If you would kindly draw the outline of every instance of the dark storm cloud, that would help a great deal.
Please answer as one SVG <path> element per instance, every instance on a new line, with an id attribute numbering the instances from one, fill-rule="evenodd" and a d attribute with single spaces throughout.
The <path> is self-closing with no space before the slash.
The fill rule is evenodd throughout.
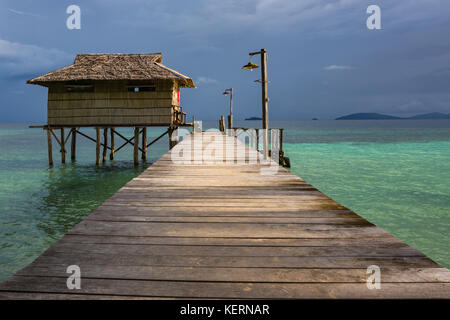
<path id="1" fill-rule="evenodd" d="M 300 1 L 265 0 L 207 0 L 189 1 L 145 0 L 36 1 L 26 0 L 20 1 L 4 0 L 0 5 L 0 73 L 2 104 L 0 108 L 0 121 L 45 121 L 45 89 L 23 84 L 27 79 L 71 63 L 77 52 L 163 52 L 163 62 L 193 78 L 198 83 L 198 90 L 183 90 L 181 100 L 185 110 L 199 119 L 216 119 L 227 111 L 227 103 L 221 93 L 225 87 L 235 87 L 235 113 L 238 118 L 260 114 L 260 86 L 252 81 L 259 78 L 259 72 L 244 72 L 239 68 L 248 61 L 248 52 L 265 47 L 269 52 L 270 110 L 272 119 L 308 119 L 312 117 L 329 118 L 352 112 L 374 112 L 401 113 L 419 111 L 447 111 L 450 104 L 449 78 L 450 58 L 450 47 L 448 43 L 450 2 L 437 0 L 417 1 L 306 0 Z M 366 9 L 369 4 L 379 4 L 382 11 L 382 30 L 369 31 L 366 27 Z M 82 11 L 82 30 L 68 30 L 65 25 L 67 5 L 78 4 Z M 25 119 L 24 114 L 32 115 Z"/>

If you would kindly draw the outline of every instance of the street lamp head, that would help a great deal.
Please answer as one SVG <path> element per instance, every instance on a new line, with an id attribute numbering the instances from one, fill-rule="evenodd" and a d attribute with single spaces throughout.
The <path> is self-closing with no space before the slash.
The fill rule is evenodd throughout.
<path id="1" fill-rule="evenodd" d="M 243 66 L 242 69 L 246 70 L 250 70 L 255 69 L 259 67 L 258 65 L 253 63 L 250 60 L 250 62 Z"/>
<path id="2" fill-rule="evenodd" d="M 224 90 L 223 95 L 227 95 L 231 93 L 232 93 L 233 89 L 234 88 L 228 88 Z"/>

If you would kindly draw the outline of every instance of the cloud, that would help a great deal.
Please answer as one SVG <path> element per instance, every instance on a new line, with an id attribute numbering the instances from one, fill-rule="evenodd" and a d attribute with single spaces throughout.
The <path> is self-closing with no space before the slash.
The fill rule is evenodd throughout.
<path id="1" fill-rule="evenodd" d="M 297 1 L 275 0 L 208 0 L 184 1 L 182 5 L 174 6 L 173 1 L 160 0 L 131 0 L 127 1 L 96 0 L 102 8 L 107 5 L 108 9 L 119 13 L 119 18 L 114 22 L 142 27 L 146 26 L 159 27 L 163 26 L 167 30 L 174 32 L 180 32 L 185 35 L 194 34 L 229 33 L 244 29 L 274 32 L 294 27 L 300 27 L 303 34 L 328 32 L 334 34 L 345 34 L 362 32 L 369 35 L 365 22 L 368 16 L 366 12 L 369 3 L 361 0 L 303 0 Z M 450 8 L 450 3 L 440 0 L 415 1 L 405 0 L 391 1 L 379 0 L 382 12 L 383 29 L 390 30 L 394 28 L 408 26 L 412 23 L 419 24 L 431 24 L 442 23 L 447 17 L 441 13 Z M 132 1 L 132 7 L 139 7 L 138 12 L 128 12 Z M 442 10 L 435 10 L 438 6 Z M 129 14 L 120 14 L 124 12 Z"/>
<path id="2" fill-rule="evenodd" d="M 0 74 L 7 77 L 19 77 L 27 75 L 32 75 L 49 71 L 68 64 L 73 60 L 73 56 L 58 49 L 47 49 L 35 45 L 23 44 L 0 39 Z"/>
<path id="3" fill-rule="evenodd" d="M 150 3 L 145 0 L 134 0 L 134 5 L 141 7 L 139 12 L 134 14 L 125 16 L 120 19 L 121 23 L 132 24 L 138 26 L 150 25 L 155 26 L 162 25 L 172 31 L 180 31 L 186 33 L 196 32 L 200 33 L 223 32 L 231 32 L 245 28 L 254 28 L 270 30 L 289 27 L 293 25 L 304 25 L 304 30 L 319 29 L 334 29 L 343 24 L 348 16 L 345 10 L 355 13 L 355 10 L 348 10 L 360 4 L 360 0 L 307 0 L 297 1 L 275 0 L 202 0 L 185 2 L 174 11 L 173 2 L 162 0 L 155 0 Z M 128 4 L 107 1 L 112 10 L 128 10 L 120 7 Z M 359 10 L 364 21 L 365 11 L 361 9 Z M 104 4 L 106 0 L 97 0 L 100 4 Z M 327 17 L 335 15 L 333 19 L 327 19 Z"/>
<path id="4" fill-rule="evenodd" d="M 199 84 L 217 84 L 218 82 L 218 80 L 212 78 L 201 76 L 197 78 L 196 83 Z"/>
<path id="5" fill-rule="evenodd" d="M 13 13 L 17 14 L 18 15 L 24 15 L 29 16 L 36 17 L 40 18 L 44 16 L 42 16 L 37 14 L 21 11 L 9 8 L 8 10 Z"/>
<path id="6" fill-rule="evenodd" d="M 346 65 L 330 65 L 326 67 L 323 69 L 329 71 L 340 70 L 347 70 L 354 69 L 354 67 Z"/>

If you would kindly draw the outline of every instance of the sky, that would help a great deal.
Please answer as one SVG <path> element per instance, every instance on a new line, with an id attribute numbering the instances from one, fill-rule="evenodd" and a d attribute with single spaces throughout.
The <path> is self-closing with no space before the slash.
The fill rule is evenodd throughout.
<path id="1" fill-rule="evenodd" d="M 260 78 L 259 68 L 252 72 L 240 68 L 249 61 L 248 53 L 265 47 L 268 53 L 269 103 L 269 119 L 278 120 L 332 119 L 346 114 L 358 112 L 376 112 L 402 116 L 431 112 L 450 113 L 450 0 L 189 0 L 70 0 L 0 0 L 0 122 L 19 122 L 46 123 L 46 87 L 25 84 L 28 79 L 71 64 L 77 53 L 143 53 L 162 52 L 164 64 L 192 78 L 197 85 L 196 89 L 181 89 L 181 102 L 183 109 L 198 120 L 216 120 L 228 112 L 228 96 L 221 95 L 225 88 L 234 87 L 234 119 L 261 115 L 261 85 L 253 81 Z M 81 29 L 68 30 L 66 23 L 68 16 L 66 10 L 69 5 L 78 5 L 81 10 Z M 381 29 L 368 30 L 366 21 L 370 15 L 366 11 L 369 5 L 378 5 L 381 10 Z M 260 63 L 256 55 L 251 62 Z"/>

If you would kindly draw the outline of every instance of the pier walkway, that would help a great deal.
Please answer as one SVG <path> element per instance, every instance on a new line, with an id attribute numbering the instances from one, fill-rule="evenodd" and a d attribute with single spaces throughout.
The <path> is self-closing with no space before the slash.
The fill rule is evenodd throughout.
<path id="1" fill-rule="evenodd" d="M 232 149 L 237 140 L 217 133 L 198 133 L 184 140 L 106 201 L 33 262 L 0 285 L 0 299 L 130 299 L 213 298 L 217 299 L 320 298 L 450 298 L 450 270 L 441 267 L 418 251 L 339 204 L 284 168 L 267 164 L 242 162 L 258 155 L 255 150 L 245 147 L 245 153 L 235 154 Z M 66 282 L 70 275 L 66 271 L 69 265 L 78 265 L 81 271 L 81 289 L 68 289 Z M 366 282 L 369 276 L 367 267 L 377 265 L 381 271 L 381 289 L 369 289 Z M 204 158 L 188 163 L 180 159 L 180 150 L 188 150 L 194 141 L 203 143 L 193 145 L 192 152 L 203 151 Z M 225 137 L 225 151 L 220 141 Z"/>

